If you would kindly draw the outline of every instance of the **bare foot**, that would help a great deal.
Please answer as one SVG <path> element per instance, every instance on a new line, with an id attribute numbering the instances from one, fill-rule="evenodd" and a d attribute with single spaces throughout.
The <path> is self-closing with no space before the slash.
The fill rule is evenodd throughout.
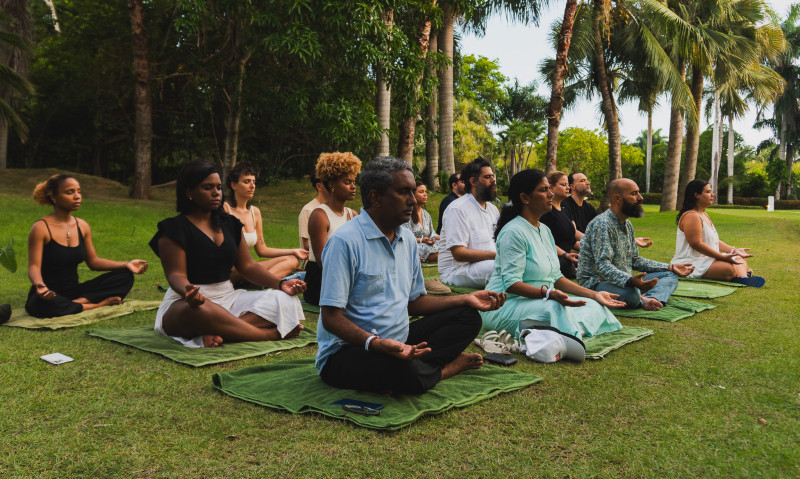
<path id="1" fill-rule="evenodd" d="M 288 333 L 282 338 L 280 339 L 289 339 L 298 338 L 300 334 L 300 333 L 304 328 L 303 324 L 299 324 L 298 326 Z"/>
<path id="2" fill-rule="evenodd" d="M 122 298 L 120 297 L 110 297 L 98 303 L 98 307 L 102 306 L 117 305 L 121 304 L 122 302 Z"/>
<path id="3" fill-rule="evenodd" d="M 656 311 L 660 310 L 663 306 L 663 304 L 657 300 L 653 298 L 646 297 L 642 296 L 642 307 L 647 311 Z"/>
<path id="4" fill-rule="evenodd" d="M 475 369 L 479 369 L 483 364 L 483 359 L 481 355 L 476 353 L 461 353 L 457 358 L 445 366 L 441 372 L 441 379 L 443 380 L 452 377 L 466 370 Z"/>
<path id="5" fill-rule="evenodd" d="M 217 347 L 224 341 L 221 337 L 216 335 L 212 335 L 202 335 L 203 345 L 206 348 L 212 348 Z"/>

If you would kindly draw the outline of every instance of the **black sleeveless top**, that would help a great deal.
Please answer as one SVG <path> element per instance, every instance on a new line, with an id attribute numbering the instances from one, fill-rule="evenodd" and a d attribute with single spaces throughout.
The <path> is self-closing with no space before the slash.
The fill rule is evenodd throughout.
<path id="1" fill-rule="evenodd" d="M 576 240 L 575 226 L 573 225 L 572 220 L 563 208 L 559 210 L 553 207 L 550 212 L 543 215 L 540 219 L 542 223 L 546 224 L 551 231 L 556 245 L 569 254 Z"/>
<path id="2" fill-rule="evenodd" d="M 68 289 L 78 285 L 79 281 L 77 269 L 78 265 L 86 259 L 86 253 L 84 239 L 79 225 L 77 225 L 79 241 L 79 245 L 72 247 L 61 245 L 54 240 L 48 224 L 46 220 L 40 219 L 45 223 L 51 240 L 42 246 L 41 273 L 42 279 L 49 289 L 56 292 Z"/>
<path id="3" fill-rule="evenodd" d="M 186 256 L 187 276 L 188 281 L 193 284 L 211 284 L 229 280 L 232 269 L 236 261 L 239 244 L 241 240 L 243 224 L 236 218 L 223 212 L 220 216 L 220 224 L 223 234 L 223 243 L 218 247 L 212 239 L 194 225 L 189 219 L 182 215 L 177 216 L 163 220 L 158 223 L 158 231 L 148 244 L 158 257 L 158 241 L 163 236 L 176 242 L 184 251 Z"/>

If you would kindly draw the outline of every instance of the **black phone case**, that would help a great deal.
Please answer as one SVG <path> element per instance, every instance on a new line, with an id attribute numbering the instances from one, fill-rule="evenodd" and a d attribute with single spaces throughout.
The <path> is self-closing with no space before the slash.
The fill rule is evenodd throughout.
<path id="1" fill-rule="evenodd" d="M 509 355 L 497 353 L 491 353 L 484 356 L 484 360 L 494 364 L 497 364 L 503 366 L 510 366 L 518 362 L 517 359 Z"/>

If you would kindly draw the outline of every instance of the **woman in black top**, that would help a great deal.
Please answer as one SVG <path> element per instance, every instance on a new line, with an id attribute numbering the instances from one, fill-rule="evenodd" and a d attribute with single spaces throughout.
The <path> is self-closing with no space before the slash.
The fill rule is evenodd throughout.
<path id="1" fill-rule="evenodd" d="M 552 210 L 541 217 L 540 221 L 548 226 L 553 236 L 560 265 L 561 272 L 567 279 L 575 279 L 580 243 L 576 239 L 576 230 L 574 224 L 569 216 L 561 207 L 561 202 L 569 196 L 569 188 L 567 175 L 560 171 L 554 171 L 547 176 L 553 193 L 552 204 Z"/>
<path id="2" fill-rule="evenodd" d="M 222 182 L 214 164 L 207 161 L 196 161 L 185 166 L 179 175 L 176 188 L 178 216 L 166 219 L 158 223 L 158 230 L 149 245 L 160 259 L 170 288 L 167 292 L 157 313 L 155 329 L 190 347 L 217 347 L 224 341 L 258 341 L 283 339 L 297 337 L 303 328 L 300 322 L 303 318 L 300 301 L 294 296 L 305 291 L 305 282 L 298 280 L 281 280 L 253 260 L 242 234 L 242 222 L 222 210 Z M 251 283 L 276 289 L 265 291 L 235 290 L 229 280 L 233 266 Z"/>
<path id="3" fill-rule="evenodd" d="M 71 215 L 80 208 L 82 199 L 80 185 L 74 177 L 65 174 L 51 176 L 48 180 L 37 185 L 33 194 L 35 200 L 42 205 L 53 205 L 53 212 L 34 223 L 28 236 L 28 275 L 32 284 L 24 309 L 32 316 L 40 318 L 58 317 L 108 305 L 120 304 L 132 287 L 134 282 L 133 273 L 140 274 L 147 270 L 147 262 L 138 258 L 124 263 L 97 257 L 91 238 L 91 230 L 87 222 Z M 77 266 L 84 261 L 91 270 L 109 272 L 83 283 L 79 282 Z"/>

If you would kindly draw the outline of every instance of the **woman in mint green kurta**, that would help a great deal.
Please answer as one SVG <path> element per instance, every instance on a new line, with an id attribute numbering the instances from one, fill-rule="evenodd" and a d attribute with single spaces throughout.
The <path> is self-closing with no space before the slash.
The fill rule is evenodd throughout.
<path id="1" fill-rule="evenodd" d="M 534 324 L 545 324 L 577 337 L 589 337 L 617 330 L 622 327 L 616 318 L 606 306 L 621 307 L 624 303 L 616 300 L 617 295 L 589 290 L 562 277 L 552 234 L 546 225 L 539 223 L 539 218 L 552 208 L 552 196 L 547 179 L 540 170 L 524 170 L 512 178 L 509 188 L 509 195 L 512 204 L 504 208 L 497 226 L 497 256 L 495 260 L 495 270 L 486 289 L 492 291 L 507 292 L 508 296 L 504 306 L 498 310 L 481 313 L 485 328 L 499 331 L 504 330 L 518 337 L 521 330 Z M 581 297 L 572 299 L 566 293 Z"/>

